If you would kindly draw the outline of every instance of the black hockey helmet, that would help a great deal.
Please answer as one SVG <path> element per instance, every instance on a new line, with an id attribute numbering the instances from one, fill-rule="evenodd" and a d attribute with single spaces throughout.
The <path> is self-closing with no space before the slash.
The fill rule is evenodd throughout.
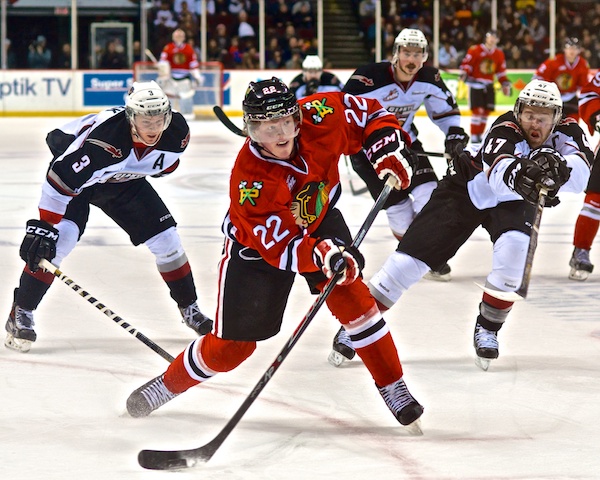
<path id="1" fill-rule="evenodd" d="M 250 82 L 243 101 L 243 115 L 245 132 L 254 142 L 263 143 L 266 137 L 260 133 L 262 123 L 286 117 L 292 117 L 293 121 L 286 128 L 284 133 L 286 137 L 292 138 L 298 135 L 301 117 L 299 105 L 295 96 L 284 82 L 273 76 L 270 80 L 264 80 L 257 82 Z"/>
<path id="2" fill-rule="evenodd" d="M 575 37 L 567 37 L 564 42 L 564 47 L 570 47 L 581 48 L 581 45 L 579 39 Z"/>
<path id="3" fill-rule="evenodd" d="M 275 77 L 273 77 L 269 80 L 264 80 L 257 82 L 250 82 L 243 101 L 243 107 L 244 121 L 252 120 L 261 121 L 269 120 L 295 114 L 299 110 L 299 106 L 295 96 L 283 82 Z"/>

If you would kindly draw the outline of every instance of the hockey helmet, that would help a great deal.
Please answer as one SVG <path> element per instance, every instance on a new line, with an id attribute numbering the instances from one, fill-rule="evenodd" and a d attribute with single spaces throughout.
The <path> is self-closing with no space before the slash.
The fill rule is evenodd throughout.
<path id="1" fill-rule="evenodd" d="M 520 92 L 514 107 L 514 114 L 518 121 L 520 121 L 520 116 L 525 106 L 548 108 L 552 109 L 553 113 L 553 128 L 557 125 L 561 118 L 562 114 L 563 104 L 560 92 L 557 86 L 554 82 L 550 82 L 538 79 L 534 79 L 527 84 L 524 89 Z"/>
<path id="2" fill-rule="evenodd" d="M 401 47 L 414 47 L 421 48 L 423 53 L 423 63 L 427 61 L 428 55 L 428 42 L 424 34 L 420 30 L 416 29 L 404 28 L 397 36 L 394 42 L 392 63 L 396 65 L 399 53 Z"/>
<path id="3" fill-rule="evenodd" d="M 581 49 L 581 45 L 579 39 L 575 37 L 567 37 L 564 42 L 564 47 L 571 47 L 579 49 Z"/>
<path id="4" fill-rule="evenodd" d="M 251 139 L 262 144 L 265 140 L 259 134 L 261 123 L 279 119 L 285 117 L 292 116 L 294 120 L 290 131 L 284 132 L 291 138 L 296 137 L 299 131 L 300 115 L 299 105 L 294 94 L 290 90 L 282 81 L 273 76 L 270 80 L 264 80 L 257 82 L 250 82 L 243 101 L 243 109 L 244 129 Z"/>
<path id="5" fill-rule="evenodd" d="M 125 107 L 126 115 L 131 124 L 134 125 L 135 116 L 155 116 L 164 115 L 164 120 L 163 131 L 167 129 L 172 119 L 172 112 L 170 102 L 167 96 L 155 81 L 150 81 L 146 82 L 134 82 L 128 92 Z"/>
<path id="6" fill-rule="evenodd" d="M 302 69 L 306 71 L 307 70 L 320 71 L 324 68 L 321 60 L 318 55 L 307 55 L 304 60 L 302 64 Z"/>

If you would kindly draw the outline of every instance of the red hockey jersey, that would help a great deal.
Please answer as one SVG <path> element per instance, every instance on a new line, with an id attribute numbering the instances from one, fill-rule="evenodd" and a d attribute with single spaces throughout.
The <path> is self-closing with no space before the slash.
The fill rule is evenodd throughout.
<path id="1" fill-rule="evenodd" d="M 564 54 L 556 54 L 556 57 L 548 59 L 539 66 L 534 75 L 536 77 L 548 81 L 556 83 L 561 93 L 563 101 L 568 101 L 572 99 L 582 87 L 588 83 L 589 70 L 589 66 L 586 60 L 580 56 L 576 58 L 575 62 L 571 64 L 566 61 Z"/>
<path id="2" fill-rule="evenodd" d="M 223 225 L 224 233 L 244 245 L 255 250 L 270 264 L 280 269 L 298 272 L 310 272 L 318 270 L 313 260 L 313 250 L 316 240 L 309 236 L 319 225 L 328 209 L 334 205 L 341 192 L 338 166 L 340 154 L 357 154 L 370 134 L 384 127 L 399 128 L 396 117 L 383 108 L 377 100 L 362 98 L 340 92 L 329 92 L 310 95 L 299 102 L 303 116 L 294 157 L 286 161 L 267 157 L 248 139 L 238 154 L 230 179 L 230 209 Z"/>
<path id="3" fill-rule="evenodd" d="M 171 76 L 176 79 L 187 77 L 190 70 L 199 68 L 199 64 L 197 56 L 191 45 L 184 43 L 178 46 L 174 41 L 165 46 L 161 53 L 160 60 L 169 62 L 171 69 Z"/>
<path id="4" fill-rule="evenodd" d="M 579 104 L 579 113 L 581 118 L 585 121 L 588 126 L 590 133 L 594 133 L 595 126 L 597 119 L 600 114 L 600 71 L 595 74 L 595 76 L 585 85 L 584 85 L 580 93 Z"/>
<path id="5" fill-rule="evenodd" d="M 508 78 L 506 74 L 506 64 L 504 52 L 497 48 L 489 49 L 483 44 L 478 44 L 469 48 L 459 68 L 467 73 L 468 78 L 475 80 L 483 84 L 489 84 L 494 82 L 495 75 L 500 83 L 509 82 Z"/>

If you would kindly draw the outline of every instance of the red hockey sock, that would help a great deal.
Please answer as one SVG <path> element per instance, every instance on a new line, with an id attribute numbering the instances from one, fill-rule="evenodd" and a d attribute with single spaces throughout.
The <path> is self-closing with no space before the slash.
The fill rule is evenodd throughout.
<path id="1" fill-rule="evenodd" d="M 394 342 L 390 333 L 388 331 L 382 338 L 371 344 L 355 350 L 371 374 L 377 386 L 382 387 L 390 384 L 401 378 L 403 374 L 402 368 Z"/>
<path id="2" fill-rule="evenodd" d="M 169 391 L 173 393 L 181 393 L 200 383 L 199 381 L 189 376 L 184 363 L 184 357 L 187 353 L 189 349 L 186 349 L 176 357 L 167 370 L 164 375 L 164 382 Z"/>

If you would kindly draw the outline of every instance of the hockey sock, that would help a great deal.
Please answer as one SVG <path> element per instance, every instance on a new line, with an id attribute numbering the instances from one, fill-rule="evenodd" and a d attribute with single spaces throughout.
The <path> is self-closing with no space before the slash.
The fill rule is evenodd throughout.
<path id="1" fill-rule="evenodd" d="M 167 272 L 162 271 L 160 272 L 170 291 L 170 295 L 176 302 L 180 308 L 184 308 L 192 304 L 197 300 L 195 285 L 189 262 L 186 261 L 183 265 L 175 270 Z"/>
<path id="2" fill-rule="evenodd" d="M 487 119 L 490 113 L 483 108 L 477 107 L 472 110 L 471 124 L 470 128 L 471 136 L 481 137 L 484 133 L 487 122 Z"/>
<path id="3" fill-rule="evenodd" d="M 35 310 L 50 287 L 55 277 L 52 273 L 46 271 L 41 269 L 34 273 L 26 266 L 20 278 L 18 291 L 15 300 L 20 307 L 27 310 Z"/>
<path id="4" fill-rule="evenodd" d="M 600 193 L 587 193 L 585 198 L 583 207 L 576 222 L 573 244 L 577 248 L 588 250 L 590 250 L 594 239 L 598 231 L 600 223 Z"/>
<path id="5" fill-rule="evenodd" d="M 393 339 L 389 331 L 380 339 L 364 347 L 356 348 L 357 353 L 371 374 L 377 386 L 382 387 L 397 381 L 403 375 L 403 371 Z M 353 345 L 356 346 L 353 338 Z"/>

